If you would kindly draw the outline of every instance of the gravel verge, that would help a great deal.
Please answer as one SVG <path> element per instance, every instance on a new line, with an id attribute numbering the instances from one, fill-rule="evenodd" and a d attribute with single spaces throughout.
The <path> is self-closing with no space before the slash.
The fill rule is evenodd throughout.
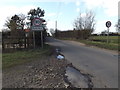
<path id="1" fill-rule="evenodd" d="M 50 55 L 52 56 L 48 56 L 41 59 L 39 58 L 32 61 L 31 62 L 16 66 L 6 69 L 3 69 L 2 76 L 2 87 L 5 88 L 64 88 L 68 87 L 67 83 L 64 80 L 65 70 L 67 65 L 67 61 L 65 60 L 57 60 L 55 57 L 55 55 Z"/>

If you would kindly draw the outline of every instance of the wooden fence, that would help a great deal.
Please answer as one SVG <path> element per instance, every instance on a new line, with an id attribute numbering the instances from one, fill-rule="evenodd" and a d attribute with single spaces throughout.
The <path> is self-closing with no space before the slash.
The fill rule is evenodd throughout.
<path id="1" fill-rule="evenodd" d="M 2 48 L 3 50 L 12 48 L 13 49 L 21 49 L 24 48 L 22 49 L 27 48 L 33 47 L 33 39 L 32 38 L 22 37 L 5 37 L 7 38 L 2 38 Z"/>

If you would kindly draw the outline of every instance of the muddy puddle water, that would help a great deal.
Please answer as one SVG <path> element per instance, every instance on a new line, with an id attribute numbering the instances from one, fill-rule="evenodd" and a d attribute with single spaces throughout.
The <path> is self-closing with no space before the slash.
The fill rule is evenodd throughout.
<path id="1" fill-rule="evenodd" d="M 92 83 L 89 76 L 81 73 L 81 72 L 76 69 L 72 67 L 68 67 L 66 68 L 66 72 L 65 76 L 67 76 L 67 79 L 74 87 L 79 88 L 91 88 L 92 87 Z"/>

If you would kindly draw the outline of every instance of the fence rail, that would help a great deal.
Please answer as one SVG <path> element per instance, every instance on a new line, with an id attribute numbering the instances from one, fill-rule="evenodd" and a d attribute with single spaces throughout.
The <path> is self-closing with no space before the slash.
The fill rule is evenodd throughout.
<path id="1" fill-rule="evenodd" d="M 33 39 L 32 38 L 20 37 L 5 37 L 7 38 L 2 38 L 2 45 L 3 51 L 4 49 L 13 48 L 29 48 L 33 46 Z"/>

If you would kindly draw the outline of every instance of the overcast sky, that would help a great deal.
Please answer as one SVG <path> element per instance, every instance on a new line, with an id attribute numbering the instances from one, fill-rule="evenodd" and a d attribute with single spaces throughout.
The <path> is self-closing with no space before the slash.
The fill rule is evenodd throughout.
<path id="1" fill-rule="evenodd" d="M 120 0 L 1 0 L 0 5 L 0 12 L 1 10 L 0 19 L 0 30 L 4 28 L 4 24 L 7 19 L 7 17 L 10 17 L 16 14 L 22 14 L 20 13 L 27 15 L 28 11 L 35 8 L 40 7 L 40 8 L 45 10 L 45 18 L 47 22 L 47 25 L 48 29 L 53 28 L 54 30 L 55 26 L 55 21 L 57 21 L 58 25 L 58 29 L 61 30 L 72 30 L 73 28 L 73 23 L 75 19 L 79 16 L 80 12 L 81 12 L 84 17 L 86 11 L 92 10 L 94 12 L 95 16 L 96 24 L 95 29 L 95 33 L 99 33 L 102 31 L 107 29 L 105 25 L 106 20 L 107 21 L 111 21 L 112 22 L 112 26 L 110 28 L 110 32 L 114 32 L 116 31 L 115 24 L 117 23 L 118 15 L 118 1 Z"/>

